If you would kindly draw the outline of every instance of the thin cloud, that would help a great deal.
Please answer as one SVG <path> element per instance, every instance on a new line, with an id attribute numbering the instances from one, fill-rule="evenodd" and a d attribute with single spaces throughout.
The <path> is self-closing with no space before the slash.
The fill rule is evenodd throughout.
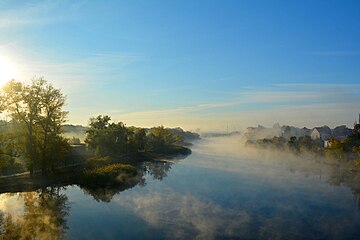
<path id="1" fill-rule="evenodd" d="M 115 120 L 120 120 L 133 125 L 151 126 L 163 124 L 169 126 L 181 126 L 188 129 L 217 130 L 224 129 L 224 126 L 229 125 L 236 129 L 243 129 L 249 126 L 260 124 L 270 126 L 276 122 L 298 126 L 302 126 L 313 127 L 327 124 L 334 127 L 338 125 L 345 124 L 351 127 L 353 121 L 353 117 L 359 110 L 359 103 L 360 97 L 353 93 L 353 88 L 338 88 L 338 92 L 334 91 L 327 91 L 328 84 L 307 92 L 297 86 L 290 90 L 282 91 L 280 87 L 274 89 L 245 91 L 229 101 L 203 104 L 195 104 L 191 106 L 185 106 L 174 108 L 166 108 L 162 109 L 131 112 L 127 112 L 122 109 L 122 113 L 115 116 Z"/>
<path id="2" fill-rule="evenodd" d="M 283 84 L 272 84 L 269 86 L 280 87 L 290 87 L 295 88 L 293 87 L 310 88 L 315 88 L 313 87 L 319 88 L 323 88 L 321 89 L 328 88 L 354 88 L 352 87 L 360 88 L 360 84 L 356 84 L 338 83 L 330 83 L 332 84 L 326 83 L 285 83 Z"/>
<path id="3" fill-rule="evenodd" d="M 356 56 L 360 56 L 360 51 L 318 51 L 316 52 L 309 52 L 309 55 L 324 56 L 341 57 L 347 57 Z"/>
<path id="4" fill-rule="evenodd" d="M 150 110 L 133 112 L 129 112 L 124 115 L 129 116 L 137 116 L 166 115 L 177 114 L 194 113 L 205 110 L 214 109 L 219 109 L 249 104 L 258 104 L 259 107 L 262 104 L 277 104 L 281 103 L 288 105 L 302 103 L 305 105 L 312 105 L 317 104 L 320 99 L 328 102 L 340 99 L 347 100 L 347 97 L 351 97 L 351 93 L 344 91 L 322 91 L 318 89 L 311 91 L 306 91 L 302 90 L 298 91 L 292 90 L 281 91 L 281 89 L 254 90 L 240 92 L 237 97 L 229 101 L 225 102 L 209 103 L 197 104 L 189 106 L 182 106 L 174 108 L 169 108 L 154 110 Z M 258 110 L 255 105 L 254 110 Z"/>
<path id="5" fill-rule="evenodd" d="M 226 102 L 222 103 L 212 103 L 200 104 L 196 105 L 179 107 L 175 108 L 171 108 L 155 110 L 146 111 L 130 112 L 123 115 L 129 116 L 134 115 L 132 116 L 137 116 L 141 115 L 146 116 L 146 115 L 150 116 L 155 115 L 164 115 L 179 114 L 195 112 L 203 110 L 219 108 L 222 108 L 232 106 L 239 104 L 238 102 Z M 122 111 L 124 110 L 120 110 L 118 111 Z"/>
<path id="6" fill-rule="evenodd" d="M 56 23 L 57 22 L 67 20 L 70 16 L 74 15 L 85 2 L 86 1 L 81 1 L 74 4 L 67 4 L 63 1 L 43 1 L 35 4 L 25 4 L 20 7 L 5 9 L 7 10 L 0 10 L 0 29 L 13 29 L 18 27 L 22 27 L 30 25 L 36 25 Z"/>
<path id="7" fill-rule="evenodd" d="M 20 47 L 15 44 L 2 48 L 1 50 L 5 55 L 10 56 L 15 60 L 19 74 L 23 78 L 18 80 L 25 81 L 30 79 L 35 76 L 43 76 L 61 88 L 63 88 L 67 93 L 89 91 L 93 90 L 100 85 L 104 84 L 108 81 L 113 80 L 119 81 L 124 80 L 124 70 L 126 66 L 142 59 L 142 56 L 138 54 L 125 53 L 119 52 L 106 53 L 102 52 L 98 53 L 79 54 L 77 57 L 65 62 L 61 59 L 53 58 L 51 52 L 37 52 L 29 51 Z M 17 54 L 21 51 L 21 55 Z"/>

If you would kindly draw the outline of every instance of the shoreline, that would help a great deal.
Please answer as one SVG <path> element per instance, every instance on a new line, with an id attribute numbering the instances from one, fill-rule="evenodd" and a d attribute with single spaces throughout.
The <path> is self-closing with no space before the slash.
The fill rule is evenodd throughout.
<path id="1" fill-rule="evenodd" d="M 133 166 L 137 172 L 135 176 L 124 173 L 122 177 L 122 181 L 116 181 L 117 179 L 108 184 L 88 184 L 84 182 L 84 172 L 87 168 L 87 165 L 85 161 L 74 165 L 66 166 L 54 170 L 56 172 L 46 176 L 39 174 L 31 177 L 29 172 L 20 173 L 7 176 L 0 176 L 0 194 L 5 193 L 25 192 L 34 191 L 51 186 L 58 186 L 58 187 L 70 185 L 77 185 L 83 188 L 89 188 L 91 189 L 113 187 L 122 188 L 126 189 L 139 183 L 140 178 L 144 175 L 142 165 L 147 162 L 152 163 L 158 163 L 173 159 L 182 159 L 191 154 L 191 150 L 189 148 L 182 146 L 177 146 L 166 153 L 152 152 L 139 152 L 127 154 L 127 156 L 118 157 L 114 157 L 114 164 L 127 165 Z"/>

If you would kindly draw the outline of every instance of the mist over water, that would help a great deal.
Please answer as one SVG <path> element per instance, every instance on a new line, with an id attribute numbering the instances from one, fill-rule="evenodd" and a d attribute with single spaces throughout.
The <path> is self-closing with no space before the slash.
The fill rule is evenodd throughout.
<path id="1" fill-rule="evenodd" d="M 143 182 L 132 188 L 119 192 L 107 190 L 95 192 L 85 190 L 76 185 L 50 190 L 40 190 L 36 193 L 2 194 L 0 207 L 3 216 L 12 215 L 12 220 L 22 227 L 33 216 L 40 212 L 45 220 L 41 222 L 46 232 L 70 239 L 97 239 L 101 238 L 112 239 L 126 238 L 135 239 L 357 239 L 360 235 L 360 212 L 358 208 L 358 196 L 342 179 L 344 174 L 335 166 L 328 163 L 323 159 L 310 156 L 296 156 L 290 153 L 266 150 L 260 151 L 253 148 L 245 148 L 241 136 L 218 138 L 206 138 L 195 143 L 192 149 L 193 153 L 189 157 L 154 166 L 149 166 Z M 29 208 L 30 199 L 34 199 L 40 204 L 35 204 L 33 208 Z"/>

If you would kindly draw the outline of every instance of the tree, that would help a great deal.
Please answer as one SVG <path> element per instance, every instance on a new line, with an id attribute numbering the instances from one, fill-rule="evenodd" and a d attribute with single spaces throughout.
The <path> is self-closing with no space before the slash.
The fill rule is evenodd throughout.
<path id="1" fill-rule="evenodd" d="M 53 165 L 52 159 L 56 159 L 51 157 L 63 152 L 65 148 L 62 148 L 64 140 L 61 135 L 62 131 L 61 126 L 65 121 L 67 113 L 62 109 L 65 103 L 65 97 L 58 88 L 57 90 L 43 78 L 32 79 L 31 84 L 28 84 L 12 80 L 6 84 L 3 88 L 1 99 L 1 105 L 18 126 L 18 130 L 20 134 L 21 138 L 19 138 L 18 147 L 27 161 L 28 166 L 31 175 L 33 175 L 34 167 L 39 165 L 44 175 L 49 166 Z"/>
<path id="2" fill-rule="evenodd" d="M 136 151 L 137 150 L 145 150 L 146 140 L 146 130 L 143 128 L 136 128 L 134 132 L 135 138 Z"/>
<path id="3" fill-rule="evenodd" d="M 65 121 L 65 119 L 67 112 L 63 111 L 62 108 L 65 103 L 65 98 L 59 89 L 55 89 L 52 85 L 47 83 L 44 79 L 41 78 L 33 82 L 32 86 L 35 90 L 35 91 L 40 93 L 40 112 L 36 117 L 37 123 L 41 126 L 40 141 L 39 143 L 40 147 L 40 161 L 42 165 L 41 167 L 44 172 L 50 162 L 52 166 L 54 163 L 54 158 L 52 157 L 56 151 L 61 157 L 64 150 L 66 155 L 67 144 L 63 137 L 61 137 L 62 129 L 62 125 Z M 60 146 L 56 149 L 56 145 Z"/>
<path id="4" fill-rule="evenodd" d="M 150 143 L 153 150 L 156 151 L 162 152 L 163 151 L 168 147 L 180 141 L 180 140 L 179 136 L 171 133 L 168 129 L 164 128 L 164 126 L 158 126 L 160 127 L 155 127 L 151 129 L 150 139 Z"/>
<path id="5" fill-rule="evenodd" d="M 116 123 L 110 123 L 111 118 L 106 115 L 104 116 L 100 115 L 95 118 L 90 118 L 90 129 L 85 133 L 87 133 L 85 141 L 90 148 L 94 149 L 97 156 L 118 155 L 127 152 L 128 148 L 128 141 L 131 139 L 128 139 L 128 131 L 124 123 L 120 122 Z"/>
<path id="6" fill-rule="evenodd" d="M 329 146 L 331 147 L 326 148 L 325 152 L 328 157 L 333 158 L 339 160 L 343 160 L 345 156 L 344 146 L 342 142 L 341 141 L 337 139 L 332 136 L 333 137 L 330 137 L 328 141 L 329 141 Z"/>
<path id="7" fill-rule="evenodd" d="M 73 145 L 80 145 L 81 143 L 80 139 L 79 138 L 71 137 L 73 138 L 69 139 L 69 143 Z"/>

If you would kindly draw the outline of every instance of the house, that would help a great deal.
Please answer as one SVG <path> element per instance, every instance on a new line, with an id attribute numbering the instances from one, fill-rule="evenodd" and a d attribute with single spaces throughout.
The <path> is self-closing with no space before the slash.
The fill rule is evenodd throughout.
<path id="1" fill-rule="evenodd" d="M 327 126 L 322 126 L 324 127 L 317 127 L 313 129 L 310 136 L 311 136 L 311 139 L 316 140 L 318 139 L 323 140 L 323 141 L 328 139 L 332 134 L 332 133 L 331 129 Z"/>

